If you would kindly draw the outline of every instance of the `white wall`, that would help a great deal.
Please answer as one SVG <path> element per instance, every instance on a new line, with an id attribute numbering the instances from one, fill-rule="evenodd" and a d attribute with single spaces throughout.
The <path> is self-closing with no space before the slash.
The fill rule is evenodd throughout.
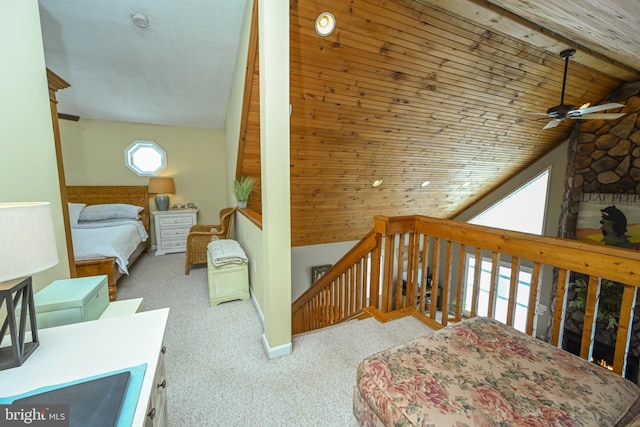
<path id="1" fill-rule="evenodd" d="M 248 0 L 245 12 L 241 36 L 238 49 L 238 53 L 235 66 L 233 82 L 231 90 L 225 125 L 227 153 L 226 157 L 227 173 L 227 182 L 232 183 L 234 182 L 237 166 L 237 160 L 239 145 L 241 118 L 244 96 L 244 90 L 249 43 L 253 5 L 253 0 Z M 236 203 L 231 188 L 230 184 L 227 192 L 227 199 L 230 206 Z"/>
<path id="2" fill-rule="evenodd" d="M 329 264 L 333 265 L 358 243 L 358 241 L 350 241 L 344 242 L 294 247 L 291 252 L 292 276 L 292 287 L 291 296 L 293 302 L 311 286 L 311 267 Z"/>

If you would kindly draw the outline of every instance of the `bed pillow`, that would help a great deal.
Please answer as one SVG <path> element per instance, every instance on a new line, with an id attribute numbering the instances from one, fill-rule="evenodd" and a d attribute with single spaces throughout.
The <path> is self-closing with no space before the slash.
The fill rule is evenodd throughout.
<path id="1" fill-rule="evenodd" d="M 69 217 L 70 221 L 70 225 L 72 228 L 78 225 L 79 218 L 83 209 L 86 205 L 87 204 L 81 203 L 73 203 L 69 202 L 68 205 Z"/>
<path id="2" fill-rule="evenodd" d="M 139 219 L 139 214 L 143 209 L 142 207 L 126 204 L 100 204 L 96 205 L 91 205 L 83 208 L 80 214 L 79 221 L 97 221 L 111 219 Z"/>

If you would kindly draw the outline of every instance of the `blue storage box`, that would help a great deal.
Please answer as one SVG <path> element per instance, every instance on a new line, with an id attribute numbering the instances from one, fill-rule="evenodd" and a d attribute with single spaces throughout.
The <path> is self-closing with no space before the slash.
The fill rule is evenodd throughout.
<path id="1" fill-rule="evenodd" d="M 53 282 L 34 295 L 37 323 L 39 329 L 98 319 L 109 305 L 108 279 L 106 275 L 58 280 Z"/>

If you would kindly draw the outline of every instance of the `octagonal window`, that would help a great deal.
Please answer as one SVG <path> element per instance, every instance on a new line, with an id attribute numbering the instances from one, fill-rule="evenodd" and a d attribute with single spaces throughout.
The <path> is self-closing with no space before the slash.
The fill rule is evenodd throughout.
<path id="1" fill-rule="evenodd" d="M 143 176 L 155 176 L 166 168 L 167 164 L 165 151 L 153 141 L 134 141 L 130 146 L 125 149 L 125 162 L 126 166 L 138 175 Z"/>

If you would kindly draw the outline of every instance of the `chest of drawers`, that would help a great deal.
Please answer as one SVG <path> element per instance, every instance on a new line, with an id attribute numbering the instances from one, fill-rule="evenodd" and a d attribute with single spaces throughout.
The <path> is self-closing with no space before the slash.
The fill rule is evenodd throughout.
<path id="1" fill-rule="evenodd" d="M 152 389 L 147 407 L 144 427 L 166 427 L 168 422 L 166 396 L 166 386 L 167 386 L 164 356 L 167 348 L 163 346 L 159 354 L 158 362 L 153 381 L 154 386 Z"/>
<path id="2" fill-rule="evenodd" d="M 129 387 L 123 408 L 120 412 L 121 424 L 134 427 L 165 427 L 167 420 L 164 337 L 169 308 L 150 311 L 66 325 L 39 330 L 40 345 L 22 366 L 0 371 L 0 402 L 6 403 L 3 399 L 25 394 L 32 394 L 45 387 L 54 389 L 64 385 L 81 382 L 115 372 L 132 369 L 146 364 L 137 387 Z"/>
<path id="3" fill-rule="evenodd" d="M 189 232 L 191 226 L 197 224 L 197 209 L 192 210 L 178 210 L 158 211 L 152 212 L 155 222 L 155 233 L 157 249 L 155 254 L 156 256 L 171 253 L 186 252 L 186 238 Z"/>

